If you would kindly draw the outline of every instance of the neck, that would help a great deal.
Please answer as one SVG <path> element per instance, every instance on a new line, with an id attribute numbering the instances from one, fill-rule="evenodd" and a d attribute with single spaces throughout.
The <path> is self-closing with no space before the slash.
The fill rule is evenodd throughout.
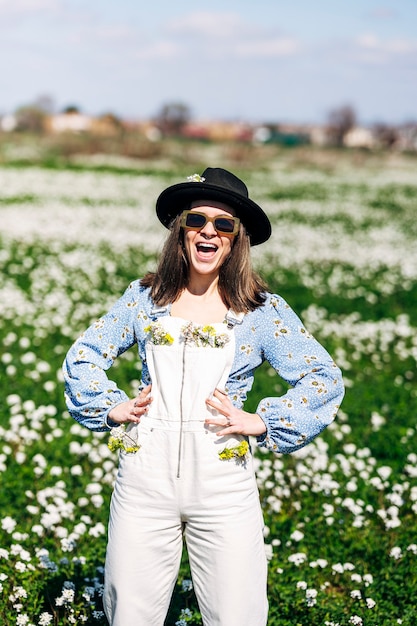
<path id="1" fill-rule="evenodd" d="M 196 296 L 203 298 L 211 298 L 214 294 L 218 295 L 218 275 L 214 278 L 209 276 L 205 277 L 198 276 L 198 278 L 190 278 L 185 290 L 191 295 Z"/>
<path id="2" fill-rule="evenodd" d="M 227 312 L 227 306 L 223 301 L 218 290 L 218 280 L 202 281 L 196 282 L 191 281 L 181 293 L 176 301 L 172 304 L 171 315 L 192 321 L 196 323 L 203 324 L 219 323 L 223 321 Z"/>

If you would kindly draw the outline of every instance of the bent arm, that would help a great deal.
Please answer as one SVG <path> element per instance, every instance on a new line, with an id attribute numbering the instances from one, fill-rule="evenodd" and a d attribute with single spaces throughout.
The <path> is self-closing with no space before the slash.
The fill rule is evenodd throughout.
<path id="1" fill-rule="evenodd" d="M 109 430 L 114 424 L 107 417 L 112 408 L 129 399 L 126 393 L 117 387 L 116 383 L 108 379 L 106 372 L 113 364 L 115 359 L 129 348 L 136 342 L 133 324 L 133 316 L 136 306 L 131 284 L 123 296 L 119 299 L 109 312 L 90 326 L 77 340 L 68 351 L 63 366 L 66 402 L 70 415 L 79 422 L 91 430 L 98 431 Z"/>
<path id="2" fill-rule="evenodd" d="M 265 435 L 258 437 L 258 444 L 280 453 L 290 453 L 308 444 L 329 424 L 334 420 L 344 395 L 344 386 L 341 372 L 328 353 L 306 330 L 300 320 L 284 300 L 274 295 L 266 305 L 265 320 L 262 330 L 262 346 L 265 358 L 283 379 L 292 386 L 283 396 L 264 398 L 257 407 L 257 413 L 263 420 L 267 429 Z"/>

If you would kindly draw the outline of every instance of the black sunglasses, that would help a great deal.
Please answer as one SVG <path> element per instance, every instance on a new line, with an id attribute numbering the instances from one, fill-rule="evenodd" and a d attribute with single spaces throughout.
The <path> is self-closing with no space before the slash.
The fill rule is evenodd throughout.
<path id="1" fill-rule="evenodd" d="M 182 213 L 181 226 L 186 229 L 195 229 L 200 230 L 209 222 L 213 223 L 215 230 L 219 233 L 235 236 L 239 230 L 240 221 L 237 217 L 226 215 L 220 215 L 210 218 L 206 214 L 190 210 L 186 210 Z"/>

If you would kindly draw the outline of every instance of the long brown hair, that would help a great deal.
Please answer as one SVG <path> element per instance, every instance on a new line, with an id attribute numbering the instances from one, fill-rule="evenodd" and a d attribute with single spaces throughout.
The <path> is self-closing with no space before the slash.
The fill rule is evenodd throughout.
<path id="1" fill-rule="evenodd" d="M 225 260 L 220 269 L 218 286 L 220 295 L 227 306 L 237 313 L 250 311 L 255 309 L 263 304 L 268 290 L 267 285 L 259 275 L 253 270 L 250 253 L 250 243 L 245 228 L 241 222 L 239 234 L 235 237 L 229 256 Z M 141 286 L 151 287 L 151 297 L 158 306 L 165 306 L 175 301 L 188 283 L 189 277 L 189 265 L 184 246 L 184 232 L 181 226 L 181 213 L 173 221 L 170 231 L 163 248 L 156 271 L 146 274 L 141 281 Z"/>

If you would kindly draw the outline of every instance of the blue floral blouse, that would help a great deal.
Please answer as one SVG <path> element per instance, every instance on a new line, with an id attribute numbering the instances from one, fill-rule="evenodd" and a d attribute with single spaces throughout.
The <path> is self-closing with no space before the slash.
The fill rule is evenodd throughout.
<path id="1" fill-rule="evenodd" d="M 257 438 L 259 445 L 281 453 L 290 453 L 309 443 L 334 419 L 344 394 L 344 389 L 341 372 L 327 352 L 306 330 L 297 316 L 279 295 L 267 294 L 265 304 L 243 316 L 235 327 L 235 357 L 225 389 L 234 405 L 241 409 L 253 383 L 254 371 L 266 360 L 291 387 L 283 396 L 262 398 L 256 411 L 266 424 L 267 432 Z M 115 383 L 108 379 L 106 372 L 118 356 L 136 344 L 142 364 L 142 387 L 151 383 L 146 361 L 145 348 L 146 328 L 162 314 L 166 315 L 171 307 L 162 310 L 156 307 L 150 297 L 150 289 L 141 286 L 139 280 L 132 282 L 124 294 L 107 314 L 91 325 L 69 350 L 63 366 L 68 410 L 75 419 L 93 431 L 105 431 L 116 425 L 108 417 L 109 411 L 116 405 L 129 399 L 125 392 L 119 389 Z"/>

